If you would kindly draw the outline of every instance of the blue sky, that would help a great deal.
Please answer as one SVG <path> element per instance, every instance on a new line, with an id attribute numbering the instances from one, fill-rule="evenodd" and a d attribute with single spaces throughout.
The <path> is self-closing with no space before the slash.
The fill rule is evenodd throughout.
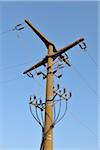
<path id="1" fill-rule="evenodd" d="M 41 139 L 41 129 L 37 123 L 33 119 L 29 111 L 28 102 L 29 96 L 35 94 L 39 97 L 45 98 L 45 81 L 43 81 L 41 77 L 36 77 L 34 80 L 30 79 L 22 74 L 25 70 L 34 64 L 43 57 L 47 54 L 47 50 L 45 46 L 41 41 L 30 29 L 24 22 L 25 18 L 29 19 L 50 41 L 54 42 L 58 50 L 59 49 L 81 37 L 84 37 L 87 44 L 87 52 L 82 51 L 78 46 L 75 47 L 68 52 L 72 66 L 70 69 L 67 65 L 64 69 L 63 77 L 59 80 L 55 78 L 55 84 L 60 82 L 62 89 L 65 85 L 68 90 L 72 92 L 73 96 L 68 103 L 68 110 L 66 115 L 62 122 L 57 125 L 54 130 L 54 150 L 74 150 L 78 149 L 83 150 L 97 150 L 97 147 L 99 139 L 97 138 L 98 134 L 98 104 L 99 100 L 98 95 L 98 75 L 99 71 L 98 62 L 98 2 L 0 2 L 0 6 L 1 14 L 0 19 L 2 22 L 0 25 L 0 52 L 1 56 L 0 67 L 0 110 L 0 133 L 0 149 L 5 150 L 32 150 L 30 149 L 38 150 L 40 145 Z M 9 32 L 4 34 L 3 32 L 13 29 L 19 22 L 26 26 L 25 29 L 19 32 Z"/>

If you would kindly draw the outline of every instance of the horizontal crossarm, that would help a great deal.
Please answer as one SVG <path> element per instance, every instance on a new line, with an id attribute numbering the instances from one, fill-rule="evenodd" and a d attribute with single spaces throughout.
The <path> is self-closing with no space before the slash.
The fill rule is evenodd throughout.
<path id="1" fill-rule="evenodd" d="M 84 38 L 79 38 L 81 39 L 77 40 L 76 41 L 61 49 L 59 51 L 55 52 L 54 53 L 43 58 L 41 61 L 34 65 L 24 72 L 22 73 L 25 74 L 26 74 L 31 71 L 34 70 L 39 67 L 43 65 L 45 66 L 46 62 L 47 64 L 48 58 L 48 57 L 52 57 L 54 61 L 57 57 L 60 57 L 64 62 L 64 58 L 61 57 L 63 57 L 62 54 L 64 53 L 78 44 L 83 41 L 84 41 Z"/>
<path id="2" fill-rule="evenodd" d="M 41 65 L 45 65 L 47 62 L 48 58 L 47 55 L 44 59 L 35 65 L 34 65 L 30 68 L 24 72 L 22 73 L 25 74 L 26 74 L 31 71 L 41 66 Z"/>
<path id="3" fill-rule="evenodd" d="M 53 54 L 48 57 L 53 57 L 53 59 L 55 59 L 59 56 L 60 56 L 62 60 L 61 54 L 62 54 L 66 52 L 81 42 L 84 41 L 84 38 L 79 38 L 81 39 L 77 40 L 74 42 L 63 48 L 59 50 Z"/>

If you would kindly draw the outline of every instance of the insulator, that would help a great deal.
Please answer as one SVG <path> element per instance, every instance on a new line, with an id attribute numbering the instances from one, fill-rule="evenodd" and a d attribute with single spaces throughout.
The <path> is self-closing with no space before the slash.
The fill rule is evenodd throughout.
<path id="1" fill-rule="evenodd" d="M 48 76 L 43 76 L 43 80 L 44 79 Z"/>
<path id="2" fill-rule="evenodd" d="M 83 41 L 82 45 L 83 43 L 83 47 L 81 44 L 79 44 L 80 48 L 85 50 L 87 47 L 85 43 Z"/>
<path id="3" fill-rule="evenodd" d="M 65 94 L 65 97 L 67 97 L 67 94 Z"/>
<path id="4" fill-rule="evenodd" d="M 42 72 L 38 72 L 37 75 L 40 75 L 41 73 Z"/>
<path id="5" fill-rule="evenodd" d="M 62 76 L 62 74 L 57 77 L 59 78 L 63 77 Z"/>
<path id="6" fill-rule="evenodd" d="M 53 70 L 53 74 L 54 74 L 58 71 L 56 69 L 54 72 Z"/>
<path id="7" fill-rule="evenodd" d="M 31 102 L 32 98 L 30 95 L 30 100 Z"/>
<path id="8" fill-rule="evenodd" d="M 64 66 L 60 66 L 59 69 L 65 68 L 64 67 Z"/>
<path id="9" fill-rule="evenodd" d="M 34 96 L 34 99 L 36 99 L 36 96 Z"/>
<path id="10" fill-rule="evenodd" d="M 16 30 L 21 30 L 25 28 L 23 27 L 22 27 Z"/>
<path id="11" fill-rule="evenodd" d="M 65 53 L 64 53 L 66 57 L 67 60 L 69 58 L 67 54 Z"/>
<path id="12" fill-rule="evenodd" d="M 70 97 L 72 97 L 72 93 L 71 92 L 69 93 Z"/>
<path id="13" fill-rule="evenodd" d="M 27 73 L 27 76 L 31 78 L 33 78 L 34 77 L 32 73 L 28 72 L 30 73 Z"/>
<path id="14" fill-rule="evenodd" d="M 43 79 L 45 79 L 47 77 L 45 73 L 41 72 L 42 76 L 43 74 Z"/>
<path id="15" fill-rule="evenodd" d="M 42 112 L 43 110 L 43 108 L 39 108 L 41 109 Z"/>
<path id="16" fill-rule="evenodd" d="M 81 43 L 80 45 L 79 43 L 79 47 L 82 49 Z"/>
<path id="17" fill-rule="evenodd" d="M 42 100 L 40 98 L 40 104 L 42 104 Z"/>
<path id="18" fill-rule="evenodd" d="M 83 42 L 84 48 L 85 50 L 87 47 L 87 46 L 85 42 Z"/>
<path id="19" fill-rule="evenodd" d="M 66 88 L 63 89 L 64 93 L 66 93 Z"/>
<path id="20" fill-rule="evenodd" d="M 57 89 L 61 88 L 60 87 L 59 83 L 58 85 L 57 83 Z"/>
<path id="21" fill-rule="evenodd" d="M 70 64 L 68 59 L 66 59 L 65 62 L 69 67 L 72 65 Z"/>
<path id="22" fill-rule="evenodd" d="M 44 67 L 46 67 L 46 64 L 43 64 Z"/>
<path id="23" fill-rule="evenodd" d="M 17 24 L 19 25 L 16 25 L 14 29 L 13 30 L 13 31 L 16 30 L 18 31 L 24 29 L 24 26 L 20 27 L 22 24 Z"/>
<path id="24" fill-rule="evenodd" d="M 28 74 L 27 72 L 27 76 L 30 77 L 32 77 Z"/>
<path id="25" fill-rule="evenodd" d="M 29 76 L 33 78 L 33 75 L 30 71 L 29 74 L 32 76 Z"/>
<path id="26" fill-rule="evenodd" d="M 62 54 L 61 57 L 63 60 L 65 58 Z"/>

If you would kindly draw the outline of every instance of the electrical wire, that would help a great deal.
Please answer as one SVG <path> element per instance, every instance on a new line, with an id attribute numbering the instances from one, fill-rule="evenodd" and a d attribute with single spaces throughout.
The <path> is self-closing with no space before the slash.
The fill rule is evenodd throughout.
<path id="1" fill-rule="evenodd" d="M 81 79 L 86 85 L 94 94 L 95 95 L 97 96 L 98 95 L 96 91 L 92 88 L 92 85 L 91 87 L 87 80 L 80 72 L 76 67 L 75 65 L 72 65 L 74 70 L 78 75 Z"/>
<path id="2" fill-rule="evenodd" d="M 99 69 L 100 69 L 100 67 L 94 58 L 87 49 L 85 50 L 84 51 L 92 62 L 93 62 L 95 66 Z M 79 55 L 79 50 L 78 53 Z"/>
<path id="3" fill-rule="evenodd" d="M 24 78 L 21 76 L 22 77 L 18 77 L 14 79 L 4 80 L 6 81 L 0 81 L 1 85 L 4 84 L 8 83 L 15 82 L 18 80 L 26 79 Z"/>
<path id="4" fill-rule="evenodd" d="M 76 66 L 72 64 L 73 69 L 78 75 L 88 88 L 88 90 L 89 88 L 91 92 L 96 96 L 98 96 L 97 92 L 94 90 L 87 80 L 80 72 L 76 67 Z M 62 80 L 62 79 L 63 78 L 59 79 Z M 64 81 L 63 83 L 65 84 Z"/>
<path id="5" fill-rule="evenodd" d="M 59 107 L 58 111 L 59 109 L 57 116 L 56 118 L 55 116 L 54 125 L 55 125 L 60 115 L 61 111 L 61 107 L 62 101 L 61 103 L 61 99 L 60 97 Z"/>
<path id="6" fill-rule="evenodd" d="M 33 61 L 32 60 L 21 64 L 9 66 L 2 68 L 0 68 L 0 70 L 4 70 L 3 69 L 5 70 L 6 69 L 11 69 L 16 67 L 20 67 L 21 66 L 29 63 Z M 19 32 L 19 29 L 12 28 L 12 29 L 5 31 L 1 33 L 0 32 L 1 35 L 12 31 L 14 32 L 15 31 Z M 24 25 L 24 29 L 25 28 L 28 26 Z M 23 23 L 19 24 L 22 25 L 23 25 Z M 25 23 L 24 22 L 24 24 L 25 24 Z M 15 25 L 15 27 L 16 27 L 16 26 Z M 25 42 L 24 41 L 24 43 L 25 43 Z"/>
<path id="7" fill-rule="evenodd" d="M 40 150 L 42 150 L 43 146 L 44 138 L 44 127 L 42 130 L 42 137 L 40 146 Z"/>
<path id="8" fill-rule="evenodd" d="M 14 79 L 11 79 L 3 81 L 0 81 L 1 85 L 2 84 L 18 81 L 17 80 L 25 79 L 25 78 L 21 76 Z M 20 66 L 25 64 L 30 62 L 24 62 L 26 63 L 16 65 L 16 66 Z M 37 81 L 39 80 L 36 81 L 39 85 L 40 88 L 42 84 L 43 85 L 42 83 L 40 84 L 41 83 Z M 8 69 L 13 67 L 15 66 L 10 66 L 6 68 L 8 68 Z M 35 72 L 34 77 L 37 76 Z M 4 68 L 0 68 L 1 69 L 6 69 Z M 41 69 L 44 70 L 46 68 Z M 35 78 L 34 79 L 35 81 Z M 43 80 L 42 79 L 42 81 L 43 81 Z"/>
<path id="9" fill-rule="evenodd" d="M 44 128 L 44 122 L 43 111 L 41 111 L 41 118 L 43 126 Z"/>
<path id="10" fill-rule="evenodd" d="M 43 127 L 43 126 L 38 115 L 37 108 L 36 106 L 35 108 L 36 117 L 38 121 L 39 123 L 40 121 L 41 127 Z"/>
<path id="11" fill-rule="evenodd" d="M 81 79 L 85 84 L 88 88 L 89 89 L 90 89 L 92 93 L 94 93 L 95 96 L 100 96 L 98 94 L 92 87 L 89 83 L 88 81 L 80 72 L 76 67 L 76 66 L 72 64 L 72 66 L 74 70 L 79 76 Z M 85 52 L 87 55 L 99 70 L 100 69 L 100 65 L 99 67 L 95 60 L 91 55 L 89 52 L 90 51 L 85 50 Z"/>
<path id="12" fill-rule="evenodd" d="M 84 83 L 85 81 L 85 83 L 90 90 L 97 96 L 97 94 L 95 90 L 90 86 L 88 82 L 78 70 L 75 66 L 74 64 L 74 69 L 80 77 L 81 78 Z M 96 137 L 97 137 L 96 133 L 91 129 L 84 123 L 78 118 L 80 117 L 76 117 L 76 115 L 73 116 L 71 112 L 68 113 L 71 114 L 75 120 L 76 119 L 79 123 L 80 121 L 80 124 L 84 126 L 86 128 Z M 88 53 L 88 55 L 91 59 L 94 64 L 98 67 L 99 67 L 92 56 Z M 73 67 L 73 64 L 72 65 Z M 75 117 L 74 118 L 74 116 L 75 116 Z"/>
<path id="13" fill-rule="evenodd" d="M 42 127 L 41 122 L 39 122 L 39 121 L 34 115 L 32 111 L 31 105 L 29 103 L 29 107 L 31 114 L 36 121 L 38 122 L 41 127 Z"/>
<path id="14" fill-rule="evenodd" d="M 22 63 L 14 65 L 4 67 L 0 68 L 0 70 L 6 70 L 19 67 L 30 63 L 34 61 L 32 60 Z"/>
<path id="15" fill-rule="evenodd" d="M 55 102 L 54 104 L 54 121 L 56 117 L 56 113 Z"/>
<path id="16" fill-rule="evenodd" d="M 88 50 L 87 52 L 86 50 L 87 55 L 90 59 L 95 65 L 99 70 L 100 68 L 100 67 L 95 60 L 91 55 Z"/>
<path id="17" fill-rule="evenodd" d="M 10 32 L 12 32 L 12 30 L 10 29 L 5 31 L 4 31 L 0 33 L 0 37 L 1 36 Z"/>
<path id="18" fill-rule="evenodd" d="M 57 124 L 63 119 L 67 112 L 67 102 L 66 100 L 65 110 L 63 114 L 60 118 L 61 119 L 59 119 L 55 122 L 55 126 Z"/>
<path id="19" fill-rule="evenodd" d="M 89 129 L 91 128 L 87 126 L 86 123 L 83 122 L 76 114 L 71 111 L 69 111 L 70 116 L 74 118 L 76 120 L 83 126 L 90 132 L 91 132 L 91 134 L 95 136 L 97 138 L 98 138 L 97 134 L 91 129 Z"/>

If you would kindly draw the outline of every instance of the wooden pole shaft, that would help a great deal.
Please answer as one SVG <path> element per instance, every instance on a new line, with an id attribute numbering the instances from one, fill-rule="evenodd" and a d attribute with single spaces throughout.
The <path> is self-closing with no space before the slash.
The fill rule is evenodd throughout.
<path id="1" fill-rule="evenodd" d="M 52 74 L 53 70 L 52 68 L 53 66 L 53 60 L 50 56 L 48 59 L 48 64 L 47 77 L 46 92 L 46 104 L 45 115 L 45 119 L 44 134 L 44 139 L 43 150 L 53 150 L 53 125 L 52 127 L 53 123 L 53 99 L 52 101 L 53 97 L 53 72 Z M 48 55 L 51 55 L 53 51 L 53 46 L 51 45 L 49 45 L 48 50 Z"/>

